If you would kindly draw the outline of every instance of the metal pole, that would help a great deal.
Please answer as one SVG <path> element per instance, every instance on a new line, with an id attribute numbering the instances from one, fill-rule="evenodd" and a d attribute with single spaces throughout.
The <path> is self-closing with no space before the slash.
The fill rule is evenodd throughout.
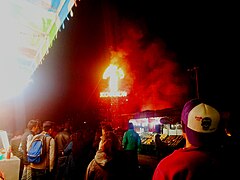
<path id="1" fill-rule="evenodd" d="M 199 68 L 195 66 L 192 68 L 187 70 L 192 72 L 193 70 L 195 74 L 196 91 L 196 97 L 199 98 L 199 84 L 198 80 L 199 82 L 198 77 L 198 70 Z"/>
<path id="2" fill-rule="evenodd" d="M 194 67 L 193 70 L 194 68 L 195 74 L 196 88 L 196 95 L 198 99 L 199 97 L 199 89 L 198 76 L 198 67 Z"/>

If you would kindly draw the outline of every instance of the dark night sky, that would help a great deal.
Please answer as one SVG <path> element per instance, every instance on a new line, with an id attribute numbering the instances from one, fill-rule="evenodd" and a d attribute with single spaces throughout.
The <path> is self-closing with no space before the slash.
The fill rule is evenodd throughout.
<path id="1" fill-rule="evenodd" d="M 128 52 L 125 58 L 121 63 L 131 72 L 128 80 L 132 83 L 128 87 L 132 97 L 131 101 L 135 102 L 133 110 L 140 110 L 165 108 L 173 106 L 180 106 L 188 99 L 195 96 L 195 82 L 194 73 L 186 71 L 194 67 L 198 67 L 199 83 L 199 93 L 200 97 L 209 99 L 218 105 L 220 109 L 224 111 L 232 108 L 230 101 L 236 97 L 236 75 L 238 68 L 235 55 L 236 49 L 236 13 L 229 4 L 172 4 L 159 1 L 115 0 L 110 3 L 105 0 L 80 0 L 77 7 L 73 7 L 74 16 L 64 22 L 66 28 L 61 30 L 45 58 L 43 64 L 39 66 L 33 76 L 34 81 L 27 90 L 26 97 L 30 115 L 55 117 L 77 112 L 82 113 L 94 107 L 102 82 L 101 77 L 104 70 L 110 63 L 110 47 L 114 50 Z"/>

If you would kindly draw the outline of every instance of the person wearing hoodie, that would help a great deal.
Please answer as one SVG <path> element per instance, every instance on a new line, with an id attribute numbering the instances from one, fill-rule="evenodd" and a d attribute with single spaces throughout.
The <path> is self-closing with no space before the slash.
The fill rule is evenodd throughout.
<path id="1" fill-rule="evenodd" d="M 141 138 L 139 134 L 135 131 L 134 126 L 132 122 L 129 122 L 128 125 L 128 130 L 124 132 L 123 138 L 122 141 L 122 146 L 124 150 L 124 157 L 126 164 L 125 163 L 126 169 L 126 173 L 128 177 L 128 179 L 137 179 L 138 171 L 139 162 L 138 159 L 138 154 L 141 148 Z"/>
<path id="2" fill-rule="evenodd" d="M 123 179 L 121 176 L 122 172 L 118 171 L 122 168 L 119 168 L 120 162 L 118 162 L 119 160 L 116 155 L 118 150 L 118 146 L 116 142 L 115 134 L 111 131 L 109 131 L 103 134 L 99 148 L 96 153 L 94 159 L 89 163 L 85 176 L 85 180 L 114 180 Z"/>

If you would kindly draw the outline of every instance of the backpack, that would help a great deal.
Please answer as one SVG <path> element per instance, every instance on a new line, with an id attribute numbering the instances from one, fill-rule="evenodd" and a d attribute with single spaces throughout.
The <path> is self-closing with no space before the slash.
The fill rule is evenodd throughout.
<path id="1" fill-rule="evenodd" d="M 39 164 L 44 158 L 46 154 L 46 136 L 48 135 L 40 134 L 38 135 L 37 136 L 33 138 L 32 142 L 30 144 L 27 154 L 27 158 L 29 163 Z"/>

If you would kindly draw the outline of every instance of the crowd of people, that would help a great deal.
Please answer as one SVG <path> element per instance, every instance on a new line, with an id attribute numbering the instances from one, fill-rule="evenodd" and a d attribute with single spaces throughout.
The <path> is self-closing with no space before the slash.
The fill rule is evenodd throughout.
<path id="1" fill-rule="evenodd" d="M 101 179 L 130 179 L 135 172 L 138 166 L 137 155 L 139 149 L 141 145 L 141 140 L 139 134 L 134 131 L 132 123 L 129 123 L 129 129 L 125 132 L 121 129 L 115 129 L 112 127 L 110 122 L 102 122 L 99 126 L 97 130 L 86 126 L 73 130 L 74 129 L 69 121 L 58 124 L 56 122 L 48 121 L 42 122 L 38 120 L 30 120 L 27 124 L 26 128 L 23 134 L 19 137 L 17 142 L 15 137 L 10 142 L 12 149 L 12 154 L 20 158 L 20 166 L 19 179 L 24 180 L 56 179 L 57 180 L 86 179 L 84 180 Z M 28 162 L 27 155 L 30 145 L 37 136 L 43 134 L 41 135 L 46 135 L 46 153 L 40 163 L 32 163 Z"/>
<path id="2" fill-rule="evenodd" d="M 13 154 L 20 158 L 21 162 L 19 175 L 19 179 L 24 180 L 39 180 L 43 179 L 68 180 L 74 179 L 95 180 L 142 179 L 138 175 L 138 154 L 141 147 L 141 139 L 138 133 L 134 129 L 133 124 L 129 122 L 127 130 L 120 131 L 113 128 L 110 123 L 101 123 L 98 129 L 93 129 L 89 127 L 85 127 L 74 130 L 70 122 L 64 122 L 61 124 L 49 121 L 42 122 L 38 120 L 30 120 L 25 131 L 21 136 L 19 143 L 15 141 L 11 141 L 12 150 Z M 220 114 L 216 108 L 208 103 L 199 99 L 192 99 L 185 104 L 182 110 L 181 121 L 185 145 L 169 154 L 162 152 L 165 148 L 167 144 L 162 144 L 158 135 L 155 138 L 156 147 L 163 147 L 156 151 L 159 162 L 150 179 L 155 180 L 164 179 L 190 179 L 213 179 L 227 177 L 235 177 L 237 171 L 231 160 L 239 158 L 234 156 L 238 154 L 239 146 L 238 140 L 226 135 L 226 128 Z M 29 163 L 27 157 L 29 145 L 38 134 L 48 135 L 46 142 L 47 152 L 43 161 L 39 164 Z M 4 172 L 2 172 L 2 177 L 4 177 Z"/>

